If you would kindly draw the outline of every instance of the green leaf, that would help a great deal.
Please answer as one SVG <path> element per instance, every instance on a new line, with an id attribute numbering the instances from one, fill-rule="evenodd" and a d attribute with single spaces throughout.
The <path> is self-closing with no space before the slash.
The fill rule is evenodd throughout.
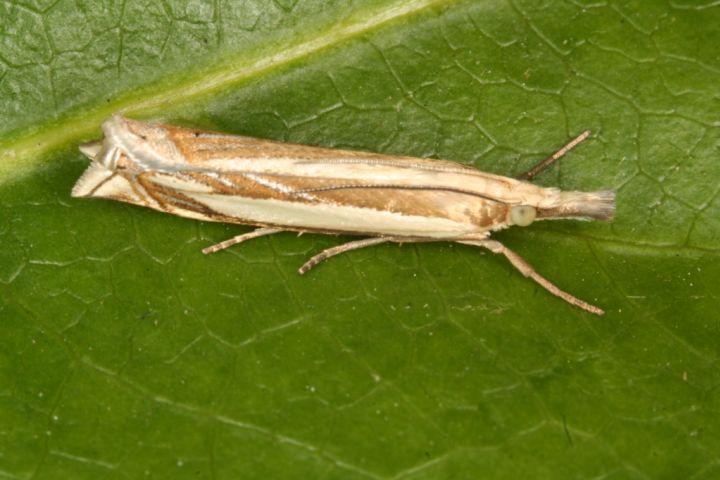
<path id="1" fill-rule="evenodd" d="M 634 2 L 336 0 L 110 2 L 21 0 L 0 3 L 0 478 L 37 478 L 716 478 L 720 474 L 719 365 L 720 109 L 720 8 L 714 1 Z M 574 190 L 616 189 L 619 205 L 614 223 L 554 222 L 495 235 L 561 287 L 608 310 L 600 319 L 564 303 L 519 274 L 504 259 L 465 245 L 386 245 L 345 254 L 300 277 L 295 271 L 309 256 L 347 239 L 314 235 L 264 237 L 205 258 L 199 249 L 249 229 L 187 220 L 120 203 L 70 199 L 70 189 L 87 164 L 76 145 L 99 134 L 100 121 L 120 109 L 131 116 L 294 142 L 456 160 L 507 176 L 522 172 L 586 127 L 593 136 L 537 181 Z"/>

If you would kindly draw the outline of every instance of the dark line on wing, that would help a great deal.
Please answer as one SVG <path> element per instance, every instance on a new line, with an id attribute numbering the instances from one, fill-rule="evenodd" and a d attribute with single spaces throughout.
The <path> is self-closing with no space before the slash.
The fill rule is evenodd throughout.
<path id="1" fill-rule="evenodd" d="M 156 192 L 157 186 L 155 185 L 150 186 L 152 183 L 152 179 L 146 179 L 145 176 L 150 176 L 151 172 L 142 172 L 136 176 L 137 184 L 142 187 L 146 195 L 141 195 L 138 193 L 139 198 L 145 198 L 145 196 L 155 201 L 162 210 L 169 212 L 166 206 L 167 204 Z"/>
<path id="2" fill-rule="evenodd" d="M 223 161 L 246 160 L 256 161 L 284 159 L 289 161 L 296 160 L 298 164 L 317 164 L 330 166 L 341 164 L 348 164 L 388 166 L 405 169 L 414 169 L 431 172 L 463 174 L 480 177 L 505 178 L 498 175 L 481 171 L 469 166 L 458 165 L 458 167 L 441 165 L 436 166 L 407 162 L 400 162 L 389 160 L 336 159 L 332 161 L 328 159 L 313 159 L 298 157 L 276 157 L 271 159 L 236 156 L 228 158 L 213 158 L 206 161 Z M 165 165 L 153 165 L 151 169 L 147 167 L 146 171 L 174 174 L 183 170 L 190 172 L 205 174 L 213 173 L 218 174 L 243 175 L 249 174 L 291 178 L 296 176 L 292 174 L 269 173 L 262 171 L 225 169 L 216 167 L 212 168 L 194 165 L 184 165 L 180 168 L 174 167 L 170 168 Z"/>
<path id="3" fill-rule="evenodd" d="M 295 194 L 300 193 L 313 193 L 349 189 L 386 189 L 417 190 L 444 191 L 450 192 L 464 194 L 481 198 L 498 203 L 506 203 L 496 198 L 481 194 L 473 191 L 448 187 L 442 187 L 426 185 L 410 186 L 406 185 L 386 184 L 368 184 L 364 185 L 352 184 L 338 185 L 297 190 L 291 192 Z"/>
<path id="4" fill-rule="evenodd" d="M 89 192 L 89 196 L 93 196 L 102 186 L 114 178 L 117 174 L 117 172 L 113 172 L 112 175 L 111 175 L 99 183 Z"/>
<path id="5" fill-rule="evenodd" d="M 218 212 L 201 202 L 195 200 L 181 192 L 170 188 L 153 183 L 154 186 L 152 196 L 155 201 L 159 204 L 164 211 L 172 213 L 168 207 L 171 206 L 182 210 L 191 211 L 205 216 L 206 219 L 218 221 L 228 221 L 228 217 Z"/>
<path id="6" fill-rule="evenodd" d="M 431 162 L 446 162 L 456 164 L 452 166 L 444 164 L 438 165 L 431 165 L 414 162 L 415 158 L 411 157 L 400 157 L 404 160 L 398 160 L 379 158 L 336 158 L 332 159 L 310 158 L 301 159 L 300 163 L 323 163 L 331 165 L 342 164 L 352 164 L 373 165 L 390 166 L 404 168 L 412 168 L 429 171 L 436 171 L 448 173 L 453 173 L 476 174 L 480 176 L 487 175 L 495 175 L 483 172 L 471 166 L 458 163 L 449 160 L 425 159 L 419 159 Z"/>
<path id="7" fill-rule="evenodd" d="M 491 173 L 484 172 L 470 165 L 466 165 L 449 160 L 440 160 L 432 158 L 425 159 L 410 157 L 402 157 L 398 160 L 391 158 L 382 158 L 388 156 L 383 154 L 350 150 L 346 151 L 340 150 L 337 155 L 325 156 L 317 156 L 307 155 L 304 151 L 295 152 L 291 150 L 285 154 L 275 154 L 270 157 L 258 157 L 237 155 L 227 158 L 210 158 L 209 161 L 226 160 L 282 160 L 295 161 L 299 164 L 344 165 L 377 165 L 409 169 L 410 168 L 432 172 L 436 172 L 468 174 L 478 176 L 499 176 Z M 266 145 L 243 145 L 239 148 L 245 148 L 257 151 L 267 149 Z M 199 149 L 199 151 L 209 151 L 226 152 L 238 149 L 234 144 L 226 149 Z M 352 154 L 359 154 L 359 158 L 343 158 L 342 154 L 346 152 Z M 442 165 L 430 165 L 416 160 L 428 162 L 440 162 Z M 301 145 L 297 149 L 314 148 Z M 362 158 L 363 153 L 371 157 Z M 328 148 L 317 147 L 326 150 L 333 150 Z M 224 170 L 229 174 L 232 170 Z M 202 166 L 197 171 L 203 171 Z M 380 158 L 371 158 L 375 155 Z M 206 169 L 213 171 L 215 169 Z"/>

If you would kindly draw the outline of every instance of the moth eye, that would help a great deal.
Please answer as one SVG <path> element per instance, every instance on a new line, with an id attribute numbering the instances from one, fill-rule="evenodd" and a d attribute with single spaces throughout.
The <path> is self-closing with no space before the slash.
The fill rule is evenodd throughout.
<path id="1" fill-rule="evenodd" d="M 535 208 L 531 206 L 527 205 L 521 205 L 517 206 L 512 206 L 510 214 L 512 223 L 519 226 L 527 226 L 531 224 L 536 218 L 537 213 Z"/>

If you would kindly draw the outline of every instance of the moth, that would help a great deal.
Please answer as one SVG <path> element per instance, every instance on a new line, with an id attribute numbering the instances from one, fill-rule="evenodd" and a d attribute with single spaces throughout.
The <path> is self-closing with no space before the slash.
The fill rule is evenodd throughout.
<path id="1" fill-rule="evenodd" d="M 587 137 L 590 132 L 584 132 L 522 178 L 527 181 L 486 173 L 472 167 L 454 162 L 305 146 L 133 120 L 114 115 L 102 124 L 104 138 L 81 146 L 80 150 L 93 162 L 73 187 L 72 196 L 113 199 L 185 217 L 207 221 L 252 225 L 259 228 L 204 249 L 203 253 L 211 253 L 254 238 L 286 231 L 352 235 L 364 237 L 326 250 L 310 258 L 298 271 L 303 273 L 327 258 L 356 249 L 386 243 L 446 241 L 481 247 L 505 256 L 523 275 L 532 279 L 551 293 L 591 313 L 602 314 L 602 310 L 562 290 L 536 272 L 524 259 L 498 241 L 490 238 L 492 232 L 512 226 L 527 226 L 538 220 L 561 219 L 610 220 L 614 215 L 615 195 L 613 191 L 581 192 L 539 187 L 528 181 Z"/>

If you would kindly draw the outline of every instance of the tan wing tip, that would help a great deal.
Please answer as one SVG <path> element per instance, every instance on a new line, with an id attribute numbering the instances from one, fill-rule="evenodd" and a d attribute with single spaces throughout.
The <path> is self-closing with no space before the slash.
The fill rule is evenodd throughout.
<path id="1" fill-rule="evenodd" d="M 615 204 L 616 192 L 607 190 L 609 191 L 585 192 L 561 192 L 552 206 L 538 209 L 538 217 L 545 219 L 579 219 L 609 221 L 613 219 L 615 211 Z"/>
<path id="2" fill-rule="evenodd" d="M 613 191 L 601 191 L 588 194 L 590 198 L 588 202 L 588 211 L 586 215 L 587 217 L 604 221 L 610 221 L 614 218 L 616 203 L 616 193 Z"/>

